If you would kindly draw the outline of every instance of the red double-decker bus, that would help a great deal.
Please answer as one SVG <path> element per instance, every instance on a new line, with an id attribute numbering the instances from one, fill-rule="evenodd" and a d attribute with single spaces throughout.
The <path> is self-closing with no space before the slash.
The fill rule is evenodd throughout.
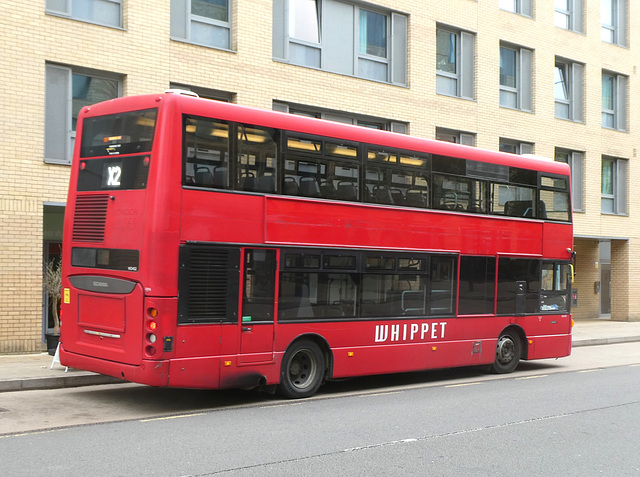
<path id="1" fill-rule="evenodd" d="M 513 371 L 521 360 L 568 356 L 571 349 L 570 295 L 572 244 L 569 166 L 535 157 L 524 157 L 202 99 L 170 91 L 166 94 L 121 98 L 81 109 L 64 228 L 62 329 L 60 355 L 62 364 L 150 385 L 192 388 L 264 387 L 294 398 L 311 396 L 326 379 L 485 364 L 501 374 Z"/>

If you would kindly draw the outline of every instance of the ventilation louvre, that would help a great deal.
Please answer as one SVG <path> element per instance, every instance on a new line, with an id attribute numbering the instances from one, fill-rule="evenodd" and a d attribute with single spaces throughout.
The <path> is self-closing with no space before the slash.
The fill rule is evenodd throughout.
<path id="1" fill-rule="evenodd" d="M 74 214 L 73 231 L 72 238 L 74 242 L 84 242 L 103 243 L 108 202 L 109 196 L 105 194 L 95 195 L 77 196 Z"/>

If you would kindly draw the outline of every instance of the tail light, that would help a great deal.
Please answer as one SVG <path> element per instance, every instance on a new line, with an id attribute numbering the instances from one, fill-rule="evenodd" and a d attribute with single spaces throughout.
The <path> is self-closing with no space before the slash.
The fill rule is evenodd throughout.
<path id="1" fill-rule="evenodd" d="M 145 351 L 148 356 L 153 356 L 157 353 L 156 344 L 158 341 L 156 333 L 158 329 L 158 322 L 156 319 L 158 315 L 158 310 L 152 307 L 147 310 L 148 319 L 146 321 L 146 328 L 145 332 L 147 344 Z"/>

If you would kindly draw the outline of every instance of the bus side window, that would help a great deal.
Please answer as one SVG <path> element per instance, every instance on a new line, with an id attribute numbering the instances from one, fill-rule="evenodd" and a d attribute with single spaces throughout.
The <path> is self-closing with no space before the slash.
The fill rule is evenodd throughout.
<path id="1" fill-rule="evenodd" d="M 274 320 L 275 281 L 276 259 L 276 252 L 273 250 L 256 249 L 252 250 L 247 249 L 245 253 L 245 260 L 243 304 L 242 312 L 243 322 L 270 322 Z"/>
<path id="2" fill-rule="evenodd" d="M 278 166 L 277 131 L 273 129 L 250 125 L 238 124 L 238 154 L 236 162 L 236 169 L 233 189 L 253 192 L 274 193 L 278 192 Z"/>
<path id="3" fill-rule="evenodd" d="M 225 189 L 229 187 L 228 169 L 229 165 L 229 140 L 228 136 L 229 126 L 227 122 L 212 119 L 186 118 L 184 133 L 184 176 L 183 181 L 185 185 L 194 185 L 204 187 Z"/>

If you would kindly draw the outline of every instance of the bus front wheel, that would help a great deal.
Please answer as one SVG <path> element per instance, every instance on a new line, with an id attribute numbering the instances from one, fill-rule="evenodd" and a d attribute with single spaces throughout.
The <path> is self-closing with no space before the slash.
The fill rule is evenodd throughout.
<path id="1" fill-rule="evenodd" d="M 315 342 L 308 340 L 304 340 L 293 344 L 287 351 L 284 356 L 281 370 L 280 383 L 277 387 L 277 392 L 284 397 L 297 399 L 309 397 L 315 393 L 322 383 L 324 375 L 324 357 L 321 349 Z"/>
<path id="2" fill-rule="evenodd" d="M 510 373 L 515 370 L 519 363 L 521 355 L 522 344 L 520 338 L 516 332 L 511 330 L 502 333 L 499 338 L 496 347 L 496 353 L 495 360 L 491 367 L 491 371 L 495 373 L 502 374 Z"/>

